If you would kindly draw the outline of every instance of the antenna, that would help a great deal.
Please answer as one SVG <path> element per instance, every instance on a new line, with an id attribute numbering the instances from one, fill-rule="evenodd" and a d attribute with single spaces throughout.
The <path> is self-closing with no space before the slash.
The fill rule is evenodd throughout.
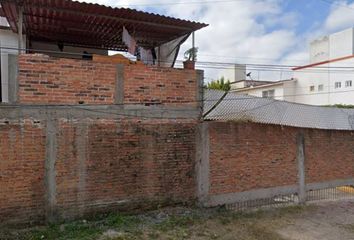
<path id="1" fill-rule="evenodd" d="M 250 72 L 246 74 L 246 77 L 249 77 L 252 81 L 253 79 L 251 76 L 252 72 Z"/>

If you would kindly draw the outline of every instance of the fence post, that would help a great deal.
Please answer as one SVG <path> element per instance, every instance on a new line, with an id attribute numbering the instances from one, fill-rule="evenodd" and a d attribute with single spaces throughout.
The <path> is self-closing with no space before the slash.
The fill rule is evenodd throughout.
<path id="1" fill-rule="evenodd" d="M 200 122 L 197 127 L 197 136 L 196 167 L 196 172 L 197 192 L 198 204 L 202 206 L 206 203 L 208 197 L 209 189 L 209 170 L 210 172 L 209 165 L 209 122 Z"/>
<path id="2" fill-rule="evenodd" d="M 45 175 L 46 197 L 46 202 L 45 206 L 46 214 L 46 221 L 50 223 L 57 221 L 56 210 L 56 171 L 55 167 L 57 155 L 57 138 L 58 124 L 56 120 L 52 119 L 52 116 L 49 116 L 47 120 L 46 133 L 46 150 L 45 171 Z"/>
<path id="3" fill-rule="evenodd" d="M 305 143 L 304 135 L 301 131 L 297 136 L 296 145 L 297 143 L 297 157 L 298 171 L 298 175 L 299 191 L 298 189 L 299 204 L 305 204 L 306 202 L 306 191 L 305 172 L 305 150 L 304 141 Z"/>

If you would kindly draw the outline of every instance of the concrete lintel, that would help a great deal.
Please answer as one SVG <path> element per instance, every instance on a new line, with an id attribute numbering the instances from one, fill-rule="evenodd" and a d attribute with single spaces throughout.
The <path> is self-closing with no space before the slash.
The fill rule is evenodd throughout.
<path id="1" fill-rule="evenodd" d="M 17 55 L 9 54 L 8 57 L 8 97 L 9 103 L 16 103 L 18 100 L 18 57 Z"/>
<path id="2" fill-rule="evenodd" d="M 49 222 L 56 222 L 56 174 L 55 167 L 57 152 L 57 122 L 48 117 L 47 121 L 46 134 L 46 150 L 45 171 L 45 175 L 46 197 L 46 220 Z"/>
<path id="3" fill-rule="evenodd" d="M 122 108 L 122 106 L 110 105 L 87 105 L 89 106 L 81 105 L 64 106 L 32 105 L 13 105 L 5 104 L 0 106 L 0 119 L 13 120 L 17 120 L 20 118 L 32 118 L 40 120 L 46 120 L 49 114 L 50 115 L 56 118 L 74 118 L 78 119 L 93 118 L 117 119 L 128 118 L 165 119 L 178 119 L 197 120 L 200 112 L 196 109 L 180 108 L 170 108 L 165 106 L 161 107 L 157 107 L 129 109 Z"/>
<path id="4" fill-rule="evenodd" d="M 270 198 L 280 195 L 294 194 L 298 192 L 298 186 L 296 185 L 289 185 L 287 186 L 275 187 L 252 190 L 243 192 L 235 193 L 222 194 L 209 196 L 208 201 L 204 203 L 205 208 L 206 207 L 210 207 L 227 204 L 231 204 L 236 202 L 240 202 L 259 199 Z"/>
<path id="5" fill-rule="evenodd" d="M 117 104 L 123 104 L 124 102 L 124 65 L 122 64 L 117 64 L 116 69 L 116 77 L 115 90 L 115 94 L 114 103 Z"/>
<path id="6" fill-rule="evenodd" d="M 331 188 L 342 186 L 350 185 L 354 185 L 354 178 L 350 178 L 348 179 L 342 179 L 329 181 L 325 182 L 317 183 L 310 183 L 306 185 L 306 189 L 307 191 L 312 190 L 318 190 L 322 189 Z"/>
<path id="7" fill-rule="evenodd" d="M 198 202 L 202 205 L 206 201 L 208 194 L 210 186 L 209 185 L 209 174 L 210 170 L 209 161 L 209 151 L 210 153 L 209 145 L 209 126 L 208 122 L 203 122 L 198 125 L 197 133 L 196 154 L 196 172 L 197 190 L 197 194 Z"/>

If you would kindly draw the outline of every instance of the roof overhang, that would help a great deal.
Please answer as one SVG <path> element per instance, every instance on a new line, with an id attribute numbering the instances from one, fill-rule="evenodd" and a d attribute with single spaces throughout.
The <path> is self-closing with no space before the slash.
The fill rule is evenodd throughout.
<path id="1" fill-rule="evenodd" d="M 37 41 L 53 42 L 56 43 L 60 42 L 66 45 L 79 46 L 97 48 L 112 50 L 128 50 L 122 39 L 122 31 L 124 26 L 137 42 L 139 46 L 147 48 L 157 47 L 164 43 L 185 35 L 207 26 L 207 24 L 193 22 L 125 8 L 114 8 L 101 5 L 67 0 L 0 0 L 1 6 L 0 14 L 7 18 L 13 32 L 18 32 L 17 22 L 21 6 L 23 10 L 23 31 L 30 40 Z"/>

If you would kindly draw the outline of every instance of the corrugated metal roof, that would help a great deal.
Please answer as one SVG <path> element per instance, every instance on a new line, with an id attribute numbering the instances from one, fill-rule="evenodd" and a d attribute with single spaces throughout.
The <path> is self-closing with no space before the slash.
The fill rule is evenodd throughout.
<path id="1" fill-rule="evenodd" d="M 342 130 L 354 130 L 354 109 L 344 109 L 332 107 L 315 106 L 293 103 L 266 98 L 262 98 L 246 95 L 242 95 L 230 92 L 226 96 L 213 111 L 212 111 L 203 119 L 208 120 L 221 120 L 227 121 L 231 120 L 240 121 L 248 121 L 269 124 L 274 124 L 288 126 L 307 128 Z M 206 113 L 218 100 L 223 95 L 224 91 L 206 90 L 204 97 L 204 113 Z"/>
<path id="2" fill-rule="evenodd" d="M 155 47 L 169 41 L 207 26 L 206 24 L 183 20 L 126 8 L 114 8 L 96 4 L 79 2 L 68 0 L 22 0 L 24 12 L 24 31 L 32 40 L 57 42 L 60 41 L 69 45 L 89 46 L 99 48 L 104 48 L 114 50 L 126 50 L 126 46 L 122 42 L 122 31 L 123 25 L 137 41 L 140 46 L 147 47 Z M 17 33 L 18 5 L 17 1 L 2 0 L 1 3 L 3 14 L 7 19 L 13 31 Z"/>

